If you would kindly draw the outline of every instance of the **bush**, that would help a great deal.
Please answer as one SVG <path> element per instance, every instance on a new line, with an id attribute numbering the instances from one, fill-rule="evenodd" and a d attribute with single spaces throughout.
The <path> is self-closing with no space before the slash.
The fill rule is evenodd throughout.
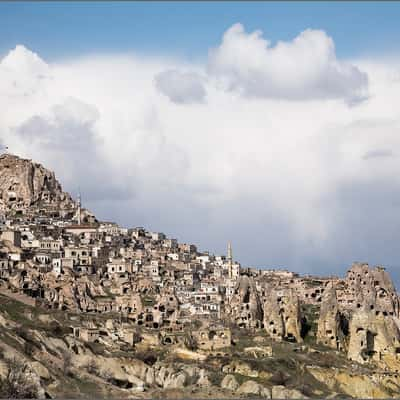
<path id="1" fill-rule="evenodd" d="M 153 350 L 149 350 L 147 351 L 137 351 L 135 354 L 135 358 L 136 358 L 151 366 L 156 362 L 158 358 L 158 354 L 154 351 Z"/>
<path id="2" fill-rule="evenodd" d="M 209 372 L 208 376 L 210 383 L 214 386 L 219 386 L 222 380 L 222 374 L 218 371 L 211 369 Z"/>
<path id="3" fill-rule="evenodd" d="M 31 334 L 30 333 L 28 329 L 22 326 L 15 328 L 15 333 L 19 336 L 26 341 L 31 342 L 32 340 Z"/>
<path id="4" fill-rule="evenodd" d="M 72 364 L 72 359 L 71 355 L 68 351 L 64 351 L 62 354 L 62 368 L 63 374 L 68 376 L 72 376 L 72 370 L 71 372 Z"/>
<path id="5" fill-rule="evenodd" d="M 0 379 L 0 398 L 31 399 L 38 398 L 38 388 L 27 376 L 28 369 L 27 365 L 21 362 L 14 358 L 8 364 L 8 371 L 6 376 L 4 379 Z"/>
<path id="6" fill-rule="evenodd" d="M 303 394 L 308 397 L 312 397 L 314 393 L 312 388 L 311 386 L 307 384 L 302 384 L 299 389 L 301 392 Z"/>
<path id="7" fill-rule="evenodd" d="M 57 337 L 62 336 L 64 332 L 60 325 L 56 324 L 52 324 L 51 329 L 52 334 Z"/>
<path id="8" fill-rule="evenodd" d="M 99 372 L 99 376 L 105 380 L 105 381 L 110 382 L 113 380 L 113 375 L 111 371 L 107 370 L 103 370 L 103 372 L 102 370 L 100 374 Z"/>
<path id="9" fill-rule="evenodd" d="M 97 365 L 95 361 L 94 360 L 90 360 L 86 366 L 86 368 L 87 372 L 94 375 L 98 375 L 99 374 L 99 370 Z"/>
<path id="10" fill-rule="evenodd" d="M 272 375 L 272 377 L 268 380 L 274 385 L 279 385 L 286 386 L 287 382 L 290 380 L 290 376 L 287 374 L 281 371 L 277 371 L 276 373 Z"/>
<path id="11" fill-rule="evenodd" d="M 27 357 L 32 357 L 34 353 L 35 347 L 31 342 L 25 342 L 24 344 L 24 348 L 23 350 L 25 355 L 29 356 Z"/>
<path id="12" fill-rule="evenodd" d="M 185 343 L 189 350 L 190 350 L 194 351 L 198 349 L 198 342 L 196 338 L 190 332 L 186 331 L 188 332 L 185 332 Z"/>

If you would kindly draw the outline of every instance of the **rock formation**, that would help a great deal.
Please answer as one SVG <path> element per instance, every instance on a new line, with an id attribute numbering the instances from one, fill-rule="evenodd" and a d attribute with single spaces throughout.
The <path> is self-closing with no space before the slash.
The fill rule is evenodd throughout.
<path id="1" fill-rule="evenodd" d="M 341 325 L 341 317 L 339 312 L 339 308 L 336 295 L 336 287 L 330 284 L 325 290 L 322 300 L 318 323 L 317 342 L 325 345 L 337 350 L 341 350 L 345 348 L 345 340 Z"/>
<path id="2" fill-rule="evenodd" d="M 302 342 L 301 331 L 301 320 L 300 305 L 298 297 L 293 289 L 272 289 L 264 303 L 264 326 L 268 334 L 273 338 L 277 340 L 286 340 L 296 342 Z"/>
<path id="3" fill-rule="evenodd" d="M 350 322 L 350 338 L 348 352 L 348 358 L 355 361 L 362 363 L 372 360 L 377 362 L 384 361 L 387 356 L 394 357 L 400 352 L 400 341 L 399 320 L 395 317 L 381 313 L 377 314 L 367 306 L 363 306 L 355 311 L 352 315 Z"/>
<path id="4" fill-rule="evenodd" d="M 56 180 L 54 172 L 49 171 L 39 164 L 26 159 L 22 159 L 16 156 L 9 154 L 4 154 L 0 156 L 0 199 L 5 207 L 16 209 L 26 207 L 43 202 L 44 203 L 56 203 L 61 207 L 72 201 L 69 195 L 63 192 L 60 183 Z"/>
<path id="5" fill-rule="evenodd" d="M 253 328 L 260 327 L 263 316 L 263 311 L 260 299 L 254 280 L 245 275 L 244 275 L 239 278 L 233 295 L 229 302 L 228 308 L 228 312 L 232 317 L 232 318 L 239 327 L 248 328 Z"/>

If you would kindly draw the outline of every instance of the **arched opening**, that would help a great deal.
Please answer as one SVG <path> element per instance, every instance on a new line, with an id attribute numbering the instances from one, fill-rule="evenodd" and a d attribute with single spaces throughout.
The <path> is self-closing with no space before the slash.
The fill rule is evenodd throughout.
<path id="1" fill-rule="evenodd" d="M 208 335 L 209 340 L 211 340 L 216 336 L 216 332 L 212 330 L 211 330 Z"/>

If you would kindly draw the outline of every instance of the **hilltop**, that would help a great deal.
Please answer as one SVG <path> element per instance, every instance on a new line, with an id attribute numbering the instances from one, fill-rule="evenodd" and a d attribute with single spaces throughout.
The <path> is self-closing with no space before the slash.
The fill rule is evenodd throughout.
<path id="1" fill-rule="evenodd" d="M 337 397 L 392 398 L 400 396 L 400 300 L 391 279 L 384 267 L 353 263 L 344 277 L 318 277 L 302 276 L 286 270 L 260 270 L 244 266 L 234 259 L 230 245 L 226 256 L 200 251 L 195 244 L 182 243 L 162 232 L 151 232 L 142 227 L 123 228 L 114 223 L 99 221 L 62 189 L 53 172 L 32 161 L 7 154 L 0 156 L 0 192 L 2 217 L 0 223 L 0 397 L 79 398 L 236 398 L 240 397 L 305 398 Z"/>
<path id="2" fill-rule="evenodd" d="M 2 154 L 0 157 L 0 198 L 4 206 L 10 208 L 22 208 L 37 205 L 42 202 L 49 203 L 54 203 L 61 207 L 68 203 L 72 203 L 72 199 L 68 194 L 63 192 L 60 183 L 56 180 L 54 172 L 49 171 L 40 164 L 31 161 L 33 160 L 23 159 L 11 154 Z"/>

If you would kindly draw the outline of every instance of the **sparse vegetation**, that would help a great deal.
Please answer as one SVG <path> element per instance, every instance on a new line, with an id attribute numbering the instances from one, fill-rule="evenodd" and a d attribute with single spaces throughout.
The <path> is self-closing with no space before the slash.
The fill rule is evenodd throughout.
<path id="1" fill-rule="evenodd" d="M 0 379 L 0 398 L 23 399 L 31 399 L 38 398 L 38 389 L 36 384 L 29 378 L 28 373 L 29 373 L 28 366 L 15 358 L 8 361 L 8 370 L 4 379 Z"/>
<path id="2" fill-rule="evenodd" d="M 139 359 L 140 360 L 149 365 L 153 365 L 157 360 L 159 356 L 159 352 L 158 354 L 155 350 L 148 350 L 146 351 L 136 351 L 135 354 L 135 358 Z"/>
<path id="3" fill-rule="evenodd" d="M 189 350 L 190 350 L 194 351 L 198 349 L 198 342 L 196 338 L 194 336 L 191 331 L 187 330 L 186 329 L 185 336 L 185 343 Z"/>
<path id="4" fill-rule="evenodd" d="M 274 385 L 280 385 L 285 386 L 288 382 L 290 379 L 290 375 L 282 371 L 278 371 L 268 380 Z"/>
<path id="5" fill-rule="evenodd" d="M 63 351 L 62 354 L 62 371 L 64 375 L 70 376 L 74 375 L 72 373 L 72 360 L 71 353 L 67 351 Z"/>

